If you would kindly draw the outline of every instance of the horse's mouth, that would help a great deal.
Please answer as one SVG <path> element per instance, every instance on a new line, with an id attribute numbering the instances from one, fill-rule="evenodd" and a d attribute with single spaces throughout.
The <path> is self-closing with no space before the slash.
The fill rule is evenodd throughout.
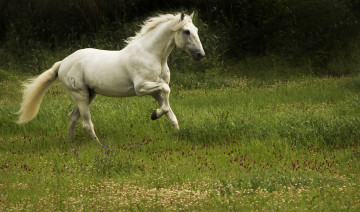
<path id="1" fill-rule="evenodd" d="M 200 51 L 195 51 L 191 53 L 192 56 L 194 60 L 198 61 L 202 60 L 205 56 L 205 53 Z"/>

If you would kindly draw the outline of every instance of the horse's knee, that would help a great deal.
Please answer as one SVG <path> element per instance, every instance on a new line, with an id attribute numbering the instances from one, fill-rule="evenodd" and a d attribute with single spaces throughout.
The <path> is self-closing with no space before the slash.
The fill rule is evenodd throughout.
<path id="1" fill-rule="evenodd" d="M 162 91 L 165 93 L 170 93 L 171 90 L 168 84 L 164 83 L 162 87 Z"/>

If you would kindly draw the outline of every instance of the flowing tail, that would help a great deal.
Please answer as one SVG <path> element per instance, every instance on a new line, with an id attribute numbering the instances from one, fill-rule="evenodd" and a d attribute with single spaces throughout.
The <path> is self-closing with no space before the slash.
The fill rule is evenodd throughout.
<path id="1" fill-rule="evenodd" d="M 40 106 L 44 95 L 49 89 L 52 84 L 56 79 L 58 75 L 58 71 L 62 61 L 58 61 L 50 69 L 44 72 L 35 78 L 29 80 L 28 82 L 23 84 L 24 87 L 22 101 L 19 111 L 16 113 L 20 115 L 17 123 L 20 124 L 26 123 L 30 121 L 35 118 L 39 111 Z"/>

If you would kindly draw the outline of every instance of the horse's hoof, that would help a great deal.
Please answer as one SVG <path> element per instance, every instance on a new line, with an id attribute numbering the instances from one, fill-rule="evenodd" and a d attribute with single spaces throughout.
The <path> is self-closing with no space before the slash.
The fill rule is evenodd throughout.
<path id="1" fill-rule="evenodd" d="M 156 110 L 154 110 L 151 116 L 151 120 L 155 120 L 158 119 L 156 112 Z"/>

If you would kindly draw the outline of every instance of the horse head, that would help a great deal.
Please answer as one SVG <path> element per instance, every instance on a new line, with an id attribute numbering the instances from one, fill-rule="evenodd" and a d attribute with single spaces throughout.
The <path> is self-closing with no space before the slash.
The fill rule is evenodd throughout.
<path id="1" fill-rule="evenodd" d="M 180 14 L 179 22 L 175 35 L 175 42 L 177 46 L 178 47 L 186 52 L 193 57 L 194 60 L 200 60 L 204 58 L 205 57 L 205 53 L 202 44 L 198 35 L 198 28 L 194 25 L 192 21 L 194 15 L 194 11 L 190 16 L 188 16 L 183 13 Z"/>

